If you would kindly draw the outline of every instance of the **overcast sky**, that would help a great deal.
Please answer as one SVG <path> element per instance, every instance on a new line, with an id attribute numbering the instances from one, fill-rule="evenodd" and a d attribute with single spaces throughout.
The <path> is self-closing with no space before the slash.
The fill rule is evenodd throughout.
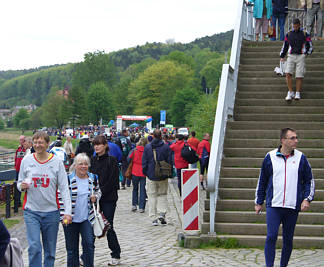
<path id="1" fill-rule="evenodd" d="M 0 5 L 1 14 L 0 19 L 1 30 L 0 53 L 0 70 L 32 68 L 48 65 L 79 62 L 83 60 L 83 54 L 99 50 L 109 52 L 144 44 L 148 42 L 164 42 L 168 39 L 173 39 L 177 42 L 187 43 L 201 37 L 227 31 L 234 28 L 238 0 L 104 0 L 58 0 L 54 1 L 46 0 L 1 0 Z"/>

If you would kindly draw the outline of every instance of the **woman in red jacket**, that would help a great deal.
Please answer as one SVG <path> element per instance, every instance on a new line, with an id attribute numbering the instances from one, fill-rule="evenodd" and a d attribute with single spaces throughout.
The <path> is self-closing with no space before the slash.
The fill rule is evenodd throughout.
<path id="1" fill-rule="evenodd" d="M 203 184 L 204 178 L 204 173 L 208 171 L 209 158 L 210 152 L 210 145 L 209 141 L 210 137 L 208 133 L 205 133 L 203 140 L 199 143 L 197 151 L 198 156 L 199 154 L 200 170 L 200 182 L 203 189 L 204 190 L 205 190 L 204 183 Z"/>
<path id="2" fill-rule="evenodd" d="M 148 142 L 146 138 L 142 137 L 139 142 L 138 142 L 136 147 L 129 157 L 129 158 L 133 160 L 132 173 L 133 190 L 132 193 L 132 210 L 134 213 L 137 209 L 137 204 L 139 207 L 139 212 L 144 214 L 146 202 L 146 177 L 143 173 L 142 168 L 142 157 L 144 150 L 145 146 Z M 138 189 L 140 186 L 140 193 L 138 198 Z"/>
<path id="3" fill-rule="evenodd" d="M 188 164 L 189 164 L 181 155 L 181 151 L 184 145 L 184 135 L 180 134 L 177 134 L 176 137 L 177 141 L 170 146 L 170 148 L 174 153 L 174 158 L 175 168 L 177 169 L 178 185 L 179 191 L 181 197 L 181 169 L 188 168 Z"/>

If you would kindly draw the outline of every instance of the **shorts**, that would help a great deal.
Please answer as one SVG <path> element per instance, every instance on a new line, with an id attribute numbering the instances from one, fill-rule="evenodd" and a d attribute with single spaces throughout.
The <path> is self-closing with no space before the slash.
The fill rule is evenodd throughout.
<path id="1" fill-rule="evenodd" d="M 255 32 L 256 34 L 260 34 L 262 30 L 263 35 L 268 33 L 268 20 L 266 15 L 263 15 L 262 18 L 255 18 Z"/>
<path id="2" fill-rule="evenodd" d="M 304 78 L 305 72 L 306 74 L 305 61 L 305 54 L 288 54 L 286 67 L 286 71 L 284 72 L 291 74 L 291 76 L 294 72 L 295 66 L 296 65 L 295 77 L 298 78 Z"/>
<path id="3" fill-rule="evenodd" d="M 203 175 L 204 175 L 205 171 L 207 172 L 208 170 L 209 158 L 204 158 L 206 159 L 199 159 L 200 165 L 200 174 Z"/>

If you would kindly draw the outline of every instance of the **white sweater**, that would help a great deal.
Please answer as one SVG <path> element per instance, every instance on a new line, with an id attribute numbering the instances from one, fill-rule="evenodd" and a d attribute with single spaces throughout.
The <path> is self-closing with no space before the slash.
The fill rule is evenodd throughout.
<path id="1" fill-rule="evenodd" d="M 23 209 L 29 209 L 33 211 L 48 212 L 54 211 L 59 209 L 57 193 L 59 189 L 65 208 L 64 214 L 71 215 L 71 200 L 68 185 L 67 175 L 62 161 L 56 156 L 52 154 L 48 160 L 44 162 L 40 162 L 36 159 L 35 154 L 29 154 L 23 158 L 21 165 L 17 186 L 20 191 L 22 191 L 21 184 L 25 178 L 31 178 L 32 182 L 29 189 L 27 189 L 23 205 Z"/>

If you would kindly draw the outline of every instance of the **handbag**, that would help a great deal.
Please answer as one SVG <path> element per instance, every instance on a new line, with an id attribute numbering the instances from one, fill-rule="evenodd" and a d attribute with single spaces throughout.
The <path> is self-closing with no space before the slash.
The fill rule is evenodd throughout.
<path id="1" fill-rule="evenodd" d="M 156 155 L 156 150 L 154 149 L 152 149 L 153 151 L 154 160 L 155 164 L 154 173 L 155 171 L 155 177 L 159 179 L 163 179 L 172 178 L 172 165 L 167 162 L 163 160 L 164 161 L 158 161 Z"/>
<path id="2" fill-rule="evenodd" d="M 106 235 L 106 233 L 111 227 L 110 223 L 107 220 L 102 212 L 101 212 L 99 207 L 99 203 L 97 203 L 97 208 L 96 208 L 94 203 L 92 203 L 93 208 L 94 212 L 94 218 L 93 229 L 95 237 L 101 238 L 102 237 Z M 92 195 L 93 193 L 93 188 L 92 190 Z"/>
<path id="3" fill-rule="evenodd" d="M 131 179 L 132 177 L 132 170 L 133 164 L 133 160 L 132 158 L 126 170 L 124 175 L 127 179 Z"/>
<path id="4" fill-rule="evenodd" d="M 268 33 L 269 37 L 271 36 L 272 38 L 273 32 L 273 25 L 272 27 L 271 23 L 269 19 L 268 29 Z"/>

